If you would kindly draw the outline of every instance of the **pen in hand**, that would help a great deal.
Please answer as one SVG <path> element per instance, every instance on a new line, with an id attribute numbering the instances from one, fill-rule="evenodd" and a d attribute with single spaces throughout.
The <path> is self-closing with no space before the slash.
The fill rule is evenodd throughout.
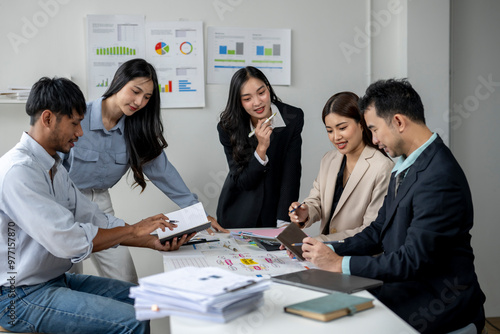
<path id="1" fill-rule="evenodd" d="M 289 211 L 289 213 L 292 213 L 299 208 L 304 204 L 306 203 L 304 202 L 303 202 L 299 204 L 300 205 L 295 208 Z"/>
<path id="2" fill-rule="evenodd" d="M 167 220 L 169 219 L 165 220 L 165 222 L 170 223 L 177 223 L 180 221 L 176 220 Z"/>
<path id="3" fill-rule="evenodd" d="M 265 124 L 269 122 L 276 114 L 276 113 L 277 112 L 273 113 L 270 117 L 265 120 L 263 124 Z M 248 136 L 249 138 L 253 136 L 255 133 L 255 129 L 251 131 Z"/>
<path id="4" fill-rule="evenodd" d="M 344 243 L 344 240 L 337 240 L 333 241 L 324 241 L 321 243 L 328 244 L 333 244 L 340 243 Z M 291 246 L 301 246 L 304 244 L 302 243 L 292 243 Z"/>

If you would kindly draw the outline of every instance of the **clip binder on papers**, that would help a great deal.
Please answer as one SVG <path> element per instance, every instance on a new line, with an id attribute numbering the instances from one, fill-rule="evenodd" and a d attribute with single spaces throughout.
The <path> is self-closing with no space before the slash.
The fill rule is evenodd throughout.
<path id="1" fill-rule="evenodd" d="M 224 290 L 226 292 L 233 292 L 247 288 L 258 283 L 257 281 L 248 281 L 248 283 L 246 284 L 234 287 L 225 287 Z"/>

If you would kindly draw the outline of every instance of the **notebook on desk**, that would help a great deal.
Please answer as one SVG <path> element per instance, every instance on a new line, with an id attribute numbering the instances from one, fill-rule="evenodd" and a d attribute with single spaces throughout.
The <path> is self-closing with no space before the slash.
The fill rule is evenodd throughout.
<path id="1" fill-rule="evenodd" d="M 294 314 L 313 319 L 323 321 L 328 321 L 348 315 L 352 315 L 358 312 L 374 307 L 372 298 L 366 298 L 347 294 L 339 292 L 335 292 L 335 293 L 286 306 L 284 307 L 285 312 Z"/>
<path id="2" fill-rule="evenodd" d="M 336 273 L 318 269 L 311 269 L 272 277 L 272 280 L 278 283 L 287 284 L 322 292 L 329 293 L 337 292 L 352 293 L 363 290 L 371 289 L 382 285 L 383 281 L 358 276 Z"/>
<path id="3" fill-rule="evenodd" d="M 300 260 L 303 261 L 305 260 L 302 255 L 302 246 L 292 246 L 293 243 L 299 243 L 303 241 L 307 236 L 296 224 L 290 223 L 276 238 L 291 252 Z"/>

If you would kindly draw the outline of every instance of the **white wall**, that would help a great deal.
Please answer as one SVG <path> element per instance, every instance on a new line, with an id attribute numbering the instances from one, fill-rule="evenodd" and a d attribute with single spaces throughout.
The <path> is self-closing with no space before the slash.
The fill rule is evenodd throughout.
<path id="1" fill-rule="evenodd" d="M 30 85 L 43 75 L 69 75 L 86 92 L 85 26 L 84 19 L 87 14 L 144 14 L 147 20 L 202 20 L 205 26 L 235 26 L 292 29 L 292 84 L 288 86 L 276 86 L 275 90 L 283 101 L 302 108 L 305 113 L 305 127 L 303 133 L 303 170 L 301 198 L 306 196 L 316 175 L 320 159 L 330 147 L 320 116 L 323 105 L 330 96 L 341 90 L 351 90 L 362 95 L 367 82 L 368 47 L 358 45 L 357 53 L 347 56 L 342 52 L 341 43 L 355 45 L 355 29 L 365 29 L 368 15 L 368 1 L 353 2 L 346 0 L 333 2 L 326 0 L 309 3 L 297 0 L 256 2 L 228 0 L 153 1 L 130 3 L 126 6 L 114 1 L 92 1 L 33 0 L 24 2 L 0 1 L 1 63 L 0 88 L 12 85 Z M 215 215 L 218 196 L 228 167 L 216 131 L 218 117 L 226 102 L 228 85 L 206 85 L 206 107 L 202 109 L 166 109 L 162 111 L 166 137 L 169 144 L 166 152 L 192 191 L 198 194 L 208 212 Z M 152 214 L 176 209 L 175 205 L 151 185 L 140 196 L 138 189 L 131 190 L 125 178 L 112 191 L 116 214 L 132 223 Z M 16 143 L 22 131 L 28 129 L 28 120 L 23 111 L 23 106 L 0 104 L 2 142 L 0 146 L 1 154 Z M 12 33 L 25 39 L 25 43 L 12 45 L 8 38 Z M 27 29 L 31 24 L 38 24 L 37 31 Z M 216 9 L 227 8 L 224 13 Z M 45 16 L 48 20 L 38 21 Z M 310 17 L 304 13 L 314 13 Z"/>
<path id="2" fill-rule="evenodd" d="M 497 239 L 500 234 L 500 222 L 498 209 L 500 184 L 499 167 L 500 163 L 499 154 L 500 133 L 497 128 L 500 124 L 500 69 L 499 62 L 500 46 L 498 13 L 500 13 L 500 2 L 493 0 L 471 1 L 463 0 L 453 0 L 452 4 L 451 55 L 452 64 L 451 81 L 451 101 L 450 128 L 451 148 L 468 177 L 474 201 L 475 215 L 475 224 L 472 230 L 472 243 L 476 256 L 475 265 L 481 286 L 487 297 L 485 306 L 487 317 L 500 317 L 500 290 L 498 286 L 500 251 L 500 244 Z"/>
<path id="3" fill-rule="evenodd" d="M 205 26 L 232 26 L 292 29 L 292 84 L 288 86 L 275 86 L 276 92 L 283 101 L 302 108 L 305 113 L 305 126 L 303 132 L 301 198 L 306 197 L 316 175 L 320 159 L 330 147 L 320 116 L 323 105 L 331 95 L 341 90 L 351 90 L 361 95 L 370 82 L 379 78 L 408 76 L 424 99 L 429 126 L 433 129 L 441 129 L 447 139 L 449 48 L 449 1 L 436 2 L 429 0 L 410 1 L 382 0 L 320 0 L 310 1 L 288 0 L 186 0 L 182 1 L 156 0 L 137 2 L 108 1 L 34 0 L 16 1 L 0 0 L 0 89 L 13 85 L 30 85 L 43 75 L 69 75 L 86 92 L 85 26 L 84 19 L 87 14 L 144 14 L 149 21 L 186 19 L 203 21 Z M 214 215 L 220 190 L 227 168 L 222 148 L 217 138 L 216 124 L 227 97 L 228 85 L 206 85 L 206 107 L 198 109 L 166 109 L 162 111 L 166 137 L 169 144 L 166 152 L 192 191 L 197 192 L 207 211 Z M 153 186 L 149 186 L 143 194 L 130 189 L 130 182 L 124 179 L 111 191 L 117 215 L 132 223 L 157 212 L 167 212 L 178 208 Z M 0 155 L 17 143 L 22 131 L 28 129 L 28 119 L 24 112 L 24 105 L 0 104 Z M 152 251 L 132 249 L 140 277 L 162 271 L 161 257 Z M 15 34 L 25 38 L 25 43 L 18 45 L 18 53 L 7 38 Z M 24 37 L 26 22 L 38 23 L 39 27 Z M 228 11 L 221 13 L 216 12 L 223 4 Z M 383 13 L 389 13 L 390 21 L 384 21 Z M 475 241 L 483 237 L 475 234 Z"/>
<path id="4" fill-rule="evenodd" d="M 19 45 L 17 54 L 7 38 L 9 32 L 22 36 L 25 20 L 33 23 L 43 9 L 40 3 L 60 3 L 50 0 L 20 2 L 2 1 L 0 19 L 2 51 L 0 57 L 1 69 L 0 88 L 13 84 L 30 85 L 42 75 L 69 75 L 86 92 L 86 72 L 84 18 L 86 14 L 145 14 L 147 20 L 177 20 L 181 18 L 204 21 L 204 26 L 236 26 L 292 29 L 292 85 L 274 87 L 283 101 L 303 108 L 306 116 L 304 133 L 303 162 L 304 171 L 302 195 L 306 195 L 315 175 L 320 158 L 330 145 L 324 132 L 320 117 L 323 105 L 330 96 L 340 90 L 352 90 L 360 94 L 366 86 L 366 52 L 357 54 L 348 62 L 338 46 L 343 40 L 352 44 L 354 27 L 365 27 L 366 12 L 357 8 L 367 6 L 365 1 L 353 4 L 349 1 L 317 1 L 312 4 L 301 1 L 261 1 L 258 7 L 255 2 L 218 0 L 214 1 L 149 1 L 144 5 L 138 2 L 123 6 L 122 2 L 106 1 L 64 1 L 46 23 L 24 44 Z M 226 102 L 228 85 L 206 85 L 206 109 L 166 109 L 162 111 L 168 145 L 167 154 L 193 191 L 198 193 L 208 212 L 215 214 L 218 195 L 227 167 L 216 129 L 217 119 Z M 168 203 L 151 186 L 139 197 L 137 191 L 129 192 L 125 183 L 115 190 L 116 211 L 132 222 L 154 212 L 174 209 L 175 205 Z M 215 7 L 221 3 L 232 10 L 219 15 Z M 12 106 L 0 105 L 1 117 L 12 111 Z M 23 126 L 23 114 L 17 111 L 19 121 Z M 306 12 L 315 13 L 311 18 L 303 17 Z M 14 143 L 19 137 L 15 136 L 5 145 Z M 286 14 L 279 14 L 286 7 Z"/>

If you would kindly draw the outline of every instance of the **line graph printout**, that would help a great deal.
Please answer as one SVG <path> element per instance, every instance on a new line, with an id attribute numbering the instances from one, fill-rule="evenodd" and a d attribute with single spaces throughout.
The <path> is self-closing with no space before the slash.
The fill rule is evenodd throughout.
<path id="1" fill-rule="evenodd" d="M 265 29 L 243 28 L 208 27 L 207 32 L 207 41 L 208 45 L 207 60 L 207 83 L 224 84 L 229 84 L 230 80 L 234 73 L 241 68 L 248 66 L 253 66 L 259 68 L 266 76 L 272 85 L 290 85 L 291 81 L 291 29 Z"/>

